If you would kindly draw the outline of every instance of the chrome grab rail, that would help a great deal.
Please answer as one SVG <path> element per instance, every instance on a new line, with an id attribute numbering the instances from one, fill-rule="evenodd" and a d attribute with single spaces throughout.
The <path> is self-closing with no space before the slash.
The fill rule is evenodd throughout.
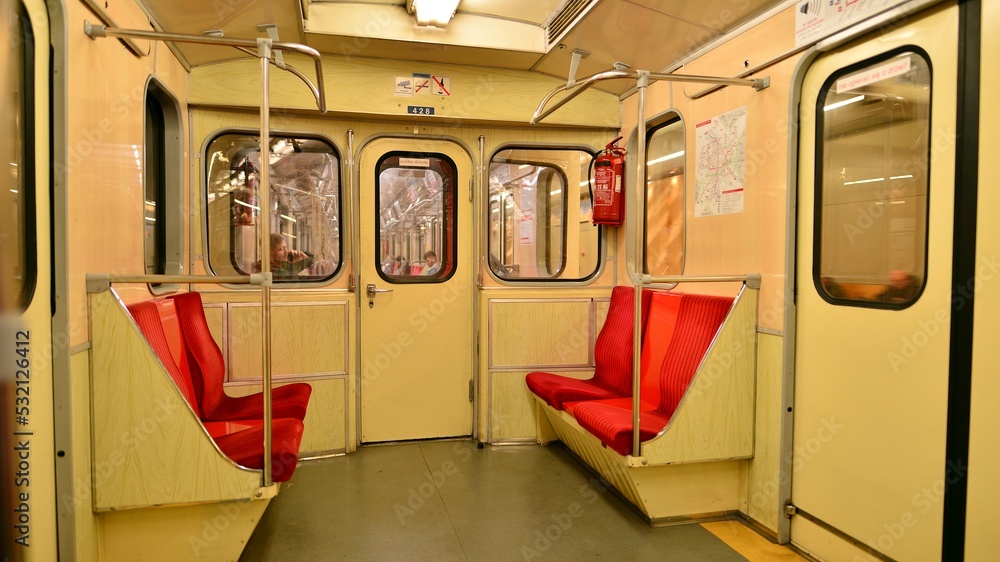
<path id="1" fill-rule="evenodd" d="M 211 45 L 239 48 L 259 58 L 260 55 L 247 50 L 258 48 L 258 39 L 244 39 L 220 37 L 201 35 L 183 34 L 120 28 L 92 24 L 85 20 L 84 25 L 84 32 L 92 39 L 97 37 L 138 38 L 174 42 Z M 296 52 L 308 56 L 314 60 L 316 73 L 316 85 L 296 69 L 288 68 L 291 72 L 305 82 L 314 95 L 319 111 L 323 113 L 327 112 L 321 57 L 320 53 L 315 49 L 302 44 L 285 42 L 271 42 L 270 49 L 275 50 Z"/>

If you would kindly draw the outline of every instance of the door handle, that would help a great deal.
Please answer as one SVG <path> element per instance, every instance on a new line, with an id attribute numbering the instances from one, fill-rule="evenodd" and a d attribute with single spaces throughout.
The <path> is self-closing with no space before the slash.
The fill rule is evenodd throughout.
<path id="1" fill-rule="evenodd" d="M 390 293 L 394 291 L 391 289 L 381 289 L 377 288 L 375 284 L 370 283 L 366 285 L 366 293 L 368 298 L 374 298 L 377 293 Z"/>

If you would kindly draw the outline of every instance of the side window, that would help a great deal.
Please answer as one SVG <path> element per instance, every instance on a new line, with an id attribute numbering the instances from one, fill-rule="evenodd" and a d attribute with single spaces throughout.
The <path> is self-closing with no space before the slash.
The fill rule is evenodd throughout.
<path id="1" fill-rule="evenodd" d="M 647 156 L 645 193 L 646 197 L 644 224 L 645 238 L 643 272 L 656 276 L 679 275 L 683 272 L 685 240 L 685 135 L 683 121 L 678 113 L 670 112 L 657 121 L 647 132 Z"/>
<path id="2" fill-rule="evenodd" d="M 488 263 L 493 275 L 502 280 L 518 281 L 559 280 L 582 280 L 594 276 L 599 266 L 599 227 L 590 223 L 591 195 L 588 186 L 588 171 L 593 155 L 586 151 L 576 149 L 508 148 L 496 153 L 490 161 L 487 230 Z"/>
<path id="3" fill-rule="evenodd" d="M 184 213 L 184 185 L 181 174 L 181 114 L 178 102 L 158 81 L 151 79 L 147 86 L 145 106 L 144 149 L 142 164 L 142 178 L 145 196 L 143 205 L 145 272 L 149 274 L 182 274 L 181 260 L 182 256 Z M 152 285 L 151 289 L 155 294 L 174 290 L 176 285 Z"/>
<path id="4" fill-rule="evenodd" d="M 276 282 L 326 281 L 332 278 L 341 267 L 341 237 L 339 228 L 341 216 L 340 161 L 335 148 L 324 139 L 302 136 L 272 137 L 270 145 L 270 209 L 263 210 L 259 208 L 260 171 L 261 161 L 257 136 L 244 133 L 223 133 L 211 140 L 205 150 L 208 257 L 210 270 L 219 275 L 249 274 L 259 271 L 262 252 L 269 251 L 271 267 Z M 272 235 L 265 248 L 258 246 L 258 227 L 263 220 L 269 220 Z"/>
<path id="5" fill-rule="evenodd" d="M 379 273 L 382 278 L 393 283 L 432 283 L 447 280 L 456 272 L 456 212 L 457 168 L 452 160 L 441 154 L 415 154 L 391 152 L 381 157 L 376 167 L 377 198 L 376 209 L 380 226 L 377 243 L 381 267 Z"/>
<path id="6" fill-rule="evenodd" d="M 37 263 L 33 247 L 36 242 L 35 222 L 34 133 L 34 37 L 30 22 L 20 3 L 10 3 L 3 7 L 2 21 L 7 28 L 9 50 L 2 57 L 2 74 L 7 110 L 0 125 L 4 129 L 0 141 L 8 170 L 6 183 L 0 191 L 0 313 L 27 308 L 34 293 Z"/>
<path id="7" fill-rule="evenodd" d="M 822 297 L 835 304 L 882 308 L 904 308 L 917 299 L 925 285 L 930 147 L 931 68 L 926 55 L 915 48 L 907 48 L 837 71 L 824 85 L 817 104 L 816 229 L 814 282 Z"/>

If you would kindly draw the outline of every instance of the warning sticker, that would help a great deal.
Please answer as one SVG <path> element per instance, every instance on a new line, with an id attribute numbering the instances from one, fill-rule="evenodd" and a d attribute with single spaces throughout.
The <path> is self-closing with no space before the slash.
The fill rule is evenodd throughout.
<path id="1" fill-rule="evenodd" d="M 445 96 L 451 96 L 451 84 L 450 77 L 444 76 L 432 76 L 432 92 L 434 95 Z"/>
<path id="2" fill-rule="evenodd" d="M 394 94 L 397 96 L 412 96 L 414 92 L 413 81 L 412 77 L 406 76 L 401 77 L 397 76 L 395 79 L 395 85 Z"/>

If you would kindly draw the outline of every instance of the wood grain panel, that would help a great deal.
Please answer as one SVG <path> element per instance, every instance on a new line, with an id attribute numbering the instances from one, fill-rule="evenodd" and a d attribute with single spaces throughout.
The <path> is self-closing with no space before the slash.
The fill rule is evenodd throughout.
<path id="1" fill-rule="evenodd" d="M 89 484 L 92 480 L 91 421 L 90 350 L 86 350 L 70 356 L 72 415 L 73 422 L 72 429 L 72 468 L 75 481 Z M 98 533 L 98 520 L 92 509 L 93 488 L 89 485 L 75 487 L 72 499 L 75 536 L 76 560 L 99 560 Z"/>
<path id="2" fill-rule="evenodd" d="M 776 533 L 781 512 L 778 497 L 778 487 L 780 480 L 780 434 L 782 378 L 782 355 L 783 337 L 758 332 L 757 351 L 757 393 L 755 419 L 754 457 L 749 463 L 747 514 L 756 521 Z"/>
<path id="3" fill-rule="evenodd" d="M 335 114 L 357 114 L 413 118 L 407 115 L 407 105 L 434 106 L 435 116 L 421 119 L 433 122 L 439 119 L 515 122 L 527 125 L 541 99 L 550 91 L 566 82 L 542 74 L 517 70 L 442 64 L 423 64 L 411 62 L 323 55 L 323 68 L 328 105 Z M 190 103 L 227 106 L 259 107 L 260 65 L 252 58 L 223 63 L 196 67 L 191 72 Z M 582 125 L 614 128 L 619 125 L 619 103 L 616 95 L 592 89 L 545 120 L 547 124 Z M 451 77 L 452 95 L 445 97 L 402 98 L 394 94 L 395 77 L 432 70 L 418 70 L 422 66 L 433 69 L 433 74 Z M 316 110 L 315 98 L 299 79 L 287 72 L 271 72 L 271 102 L 273 108 Z M 312 59 L 285 53 L 285 60 L 311 77 L 315 76 Z M 242 84 L 241 88 L 233 88 L 231 84 Z"/>
<path id="4" fill-rule="evenodd" d="M 106 560 L 140 560 L 148 562 L 173 562 L 179 560 L 238 560 L 247 542 L 271 499 L 179 506 L 104 513 L 100 515 L 104 531 Z"/>
<path id="5" fill-rule="evenodd" d="M 539 407 L 560 439 L 627 499 L 655 523 L 662 523 L 710 514 L 735 511 L 739 505 L 738 482 L 742 461 L 633 467 L 627 465 L 624 458 L 605 446 L 595 437 L 584 429 L 568 414 L 553 409 L 539 400 Z"/>
<path id="6" fill-rule="evenodd" d="M 500 442 L 507 440 L 535 439 L 537 422 L 534 399 L 525 382 L 525 377 L 529 371 L 505 371 L 490 373 L 490 442 Z M 594 375 L 591 369 L 586 371 L 560 371 L 555 373 L 577 379 L 586 379 Z"/>
<path id="7" fill-rule="evenodd" d="M 650 465 L 751 457 L 753 453 L 756 350 L 756 323 L 757 295 L 755 290 L 745 290 L 729 315 L 686 391 L 665 430 L 658 436 L 642 445 L 641 452 Z"/>
<path id="8" fill-rule="evenodd" d="M 345 409 L 346 405 L 347 379 L 343 377 L 324 379 L 316 379 L 305 381 L 313 388 L 304 422 L 305 428 L 300 448 L 301 456 L 346 451 L 347 438 L 346 415 Z M 229 396 L 244 396 L 262 391 L 262 385 L 226 385 L 225 390 Z"/>
<path id="9" fill-rule="evenodd" d="M 272 376 L 347 373 L 345 339 L 347 335 L 346 316 L 346 304 L 272 305 Z M 262 320 L 259 306 L 251 305 L 230 306 L 230 380 L 259 380 L 261 376 L 260 327 Z"/>
<path id="10" fill-rule="evenodd" d="M 261 472 L 240 468 L 218 450 L 115 294 L 111 290 L 91 296 L 93 440 L 94 486 L 94 510 L 102 510 L 250 498 L 260 484 Z"/>
<path id="11" fill-rule="evenodd" d="M 549 366 L 587 366 L 590 360 L 590 300 L 545 301 L 531 302 L 494 300 L 489 303 L 490 327 L 491 367 Z"/>

